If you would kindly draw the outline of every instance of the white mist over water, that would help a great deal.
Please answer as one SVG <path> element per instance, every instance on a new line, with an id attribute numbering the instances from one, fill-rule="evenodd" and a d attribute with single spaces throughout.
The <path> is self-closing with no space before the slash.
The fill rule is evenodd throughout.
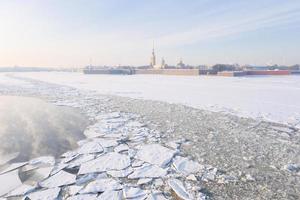
<path id="1" fill-rule="evenodd" d="M 19 152 L 18 161 L 24 161 L 34 157 L 45 155 L 50 155 L 57 156 L 66 151 L 75 147 L 76 147 L 76 142 L 84 137 L 82 133 L 88 122 L 81 114 L 73 109 L 64 107 L 59 107 L 45 102 L 39 99 L 27 97 L 5 96 L 0 96 L 0 160 L 12 153 Z"/>

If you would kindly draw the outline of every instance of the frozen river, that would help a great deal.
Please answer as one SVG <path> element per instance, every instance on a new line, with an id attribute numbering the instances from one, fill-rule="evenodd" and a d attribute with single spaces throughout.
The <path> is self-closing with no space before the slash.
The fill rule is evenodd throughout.
<path id="1" fill-rule="evenodd" d="M 76 88 L 88 90 L 94 90 L 100 93 L 105 94 L 116 95 L 140 99 L 147 99 L 187 105 L 192 107 L 235 114 L 237 115 L 255 118 L 261 118 L 272 121 L 287 123 L 294 125 L 299 125 L 300 121 L 300 76 L 270 76 L 248 77 L 217 77 L 199 76 L 195 77 L 175 76 L 147 75 L 124 76 L 102 75 L 86 75 L 79 73 L 49 72 L 39 72 L 35 73 L 15 73 L 16 76 L 26 77 L 48 82 L 71 86 Z"/>

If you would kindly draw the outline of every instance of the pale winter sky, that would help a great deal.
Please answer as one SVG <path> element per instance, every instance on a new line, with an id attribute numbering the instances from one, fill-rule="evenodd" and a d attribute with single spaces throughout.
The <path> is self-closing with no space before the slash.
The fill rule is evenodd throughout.
<path id="1" fill-rule="evenodd" d="M 88 65 L 91 61 L 93 65 L 148 65 L 153 42 L 154 39 L 157 56 L 160 61 L 163 56 L 168 64 L 176 64 L 181 57 L 185 63 L 192 64 L 236 63 L 261 65 L 270 64 L 293 64 L 300 63 L 299 49 L 300 43 L 300 0 L 198 0 L 42 0 L 0 0 L 0 66 L 53 66 L 76 67 Z"/>

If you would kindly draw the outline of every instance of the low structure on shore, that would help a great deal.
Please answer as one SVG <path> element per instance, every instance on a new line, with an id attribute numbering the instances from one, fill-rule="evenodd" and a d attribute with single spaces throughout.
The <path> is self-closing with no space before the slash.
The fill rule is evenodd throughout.
<path id="1" fill-rule="evenodd" d="M 135 68 L 127 69 L 117 68 L 113 69 L 85 69 L 82 71 L 86 74 L 98 74 L 125 75 L 146 74 L 167 75 L 177 75 L 190 76 L 211 75 L 223 76 L 232 77 L 248 76 L 269 75 L 289 75 L 300 74 L 299 70 L 292 71 L 288 70 L 259 70 L 237 71 L 218 71 L 220 72 L 210 69 L 206 70 L 196 69 L 133 69 Z"/>

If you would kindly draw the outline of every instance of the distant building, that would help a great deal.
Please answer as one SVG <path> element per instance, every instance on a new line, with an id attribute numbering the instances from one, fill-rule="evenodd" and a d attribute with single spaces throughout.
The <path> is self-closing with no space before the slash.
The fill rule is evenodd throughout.
<path id="1" fill-rule="evenodd" d="M 168 66 L 165 61 L 163 57 L 162 59 L 161 64 L 161 69 L 163 69 L 168 68 Z"/>
<path id="2" fill-rule="evenodd" d="M 181 58 L 179 62 L 176 66 L 177 68 L 181 68 L 182 69 L 186 68 L 186 66 L 183 62 Z"/>

